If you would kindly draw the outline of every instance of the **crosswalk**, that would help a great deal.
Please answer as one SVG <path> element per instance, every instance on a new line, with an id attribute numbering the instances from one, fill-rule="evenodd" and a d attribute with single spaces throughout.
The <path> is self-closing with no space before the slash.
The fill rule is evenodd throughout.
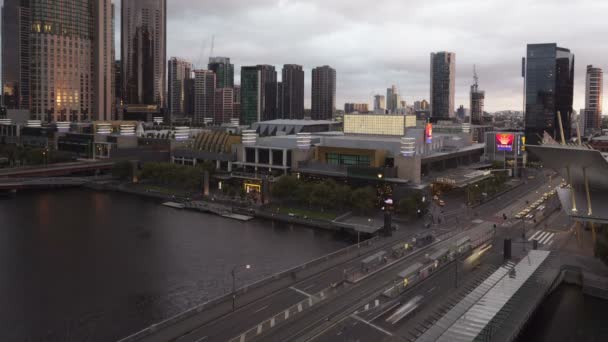
<path id="1" fill-rule="evenodd" d="M 542 245 L 550 245 L 553 243 L 553 239 L 555 235 L 556 234 L 551 232 L 539 230 L 533 235 L 529 238 L 529 241 L 538 240 L 539 244 Z"/>

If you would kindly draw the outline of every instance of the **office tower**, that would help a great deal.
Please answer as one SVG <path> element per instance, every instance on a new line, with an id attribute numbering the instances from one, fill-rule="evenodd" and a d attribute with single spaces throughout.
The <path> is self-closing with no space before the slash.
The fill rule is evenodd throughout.
<path id="1" fill-rule="evenodd" d="M 591 135 L 601 130 L 601 120 L 603 100 L 603 72 L 601 68 L 597 68 L 590 65 L 587 66 L 586 80 L 585 109 L 580 115 L 584 115 L 585 120 L 583 121 L 582 134 L 587 135 Z"/>
<path id="2" fill-rule="evenodd" d="M 276 107 L 277 113 L 277 118 L 284 119 L 288 119 L 283 113 L 284 107 L 283 103 L 284 99 L 283 94 L 283 83 L 281 82 L 277 82 L 277 103 Z"/>
<path id="3" fill-rule="evenodd" d="M 215 101 L 214 122 L 216 125 L 220 125 L 224 123 L 229 123 L 233 117 L 234 99 L 234 93 L 233 88 L 221 88 L 215 90 Z"/>
<path id="4" fill-rule="evenodd" d="M 450 52 L 439 52 L 435 53 L 431 53 L 430 82 L 430 105 L 431 117 L 434 121 L 439 120 L 450 120 L 454 115 L 455 80 L 455 54 Z"/>
<path id="5" fill-rule="evenodd" d="M 184 80 L 184 96 L 185 94 L 184 103 L 184 118 L 186 119 L 193 120 L 195 111 L 195 79 L 191 77 L 191 78 Z"/>
<path id="6" fill-rule="evenodd" d="M 395 85 L 392 85 L 391 88 L 387 88 L 386 104 L 386 108 L 389 113 L 393 114 L 398 112 L 401 106 L 401 98 Z"/>
<path id="7" fill-rule="evenodd" d="M 239 119 L 241 116 L 241 89 L 240 85 L 235 85 L 233 88 L 233 119 Z"/>
<path id="8" fill-rule="evenodd" d="M 475 67 L 474 70 L 474 83 L 471 87 L 470 94 L 470 107 L 471 113 L 470 118 L 471 122 L 470 123 L 474 125 L 481 125 L 484 111 L 485 92 L 478 89 L 478 78 Z"/>
<path id="9" fill-rule="evenodd" d="M 173 57 L 168 61 L 168 89 L 167 106 L 170 116 L 174 118 L 184 117 L 186 113 L 186 104 L 185 100 L 186 96 L 186 80 L 191 79 L 192 69 L 192 64 L 184 59 Z"/>
<path id="10" fill-rule="evenodd" d="M 121 56 L 123 75 L 123 95 L 125 104 L 135 104 L 156 105 L 163 109 L 165 105 L 166 47 L 166 0 L 121 0 Z"/>
<path id="11" fill-rule="evenodd" d="M 421 102 L 421 110 L 428 110 L 430 109 L 430 105 L 429 102 L 423 99 Z"/>
<path id="12" fill-rule="evenodd" d="M 208 124 L 214 121 L 215 101 L 215 92 L 216 76 L 214 72 L 209 70 L 195 70 L 194 73 L 194 116 L 193 121 L 197 124 Z"/>
<path id="13" fill-rule="evenodd" d="M 336 70 L 328 66 L 323 66 L 312 69 L 312 99 L 311 118 L 314 120 L 331 120 L 335 111 L 336 93 Z"/>
<path id="14" fill-rule="evenodd" d="M 216 74 L 216 88 L 230 88 L 234 87 L 234 65 L 230 63 L 230 58 L 226 57 L 209 57 L 208 69 L 212 71 Z"/>
<path id="15" fill-rule="evenodd" d="M 301 65 L 287 64 L 283 66 L 282 73 L 282 88 L 279 96 L 281 105 L 279 108 L 279 114 L 282 118 L 289 119 L 304 119 L 304 72 Z"/>
<path id="16" fill-rule="evenodd" d="M 114 65 L 114 82 L 115 86 L 114 89 L 115 107 L 117 115 L 115 119 L 120 120 L 118 113 L 120 113 L 120 109 L 122 106 L 122 73 L 121 64 L 120 60 L 115 60 Z"/>
<path id="17" fill-rule="evenodd" d="M 461 121 L 463 121 L 465 119 L 466 115 L 466 111 L 463 105 L 460 105 L 457 111 L 456 117 Z"/>
<path id="18" fill-rule="evenodd" d="M 369 109 L 367 103 L 345 103 L 344 108 L 344 110 L 346 114 L 357 113 L 368 113 Z"/>
<path id="19" fill-rule="evenodd" d="M 573 99 L 574 55 L 567 49 L 558 47 L 556 43 L 550 44 L 528 44 L 527 49 L 527 56 L 522 67 L 525 79 L 525 117 L 524 122 L 525 126 L 526 144 L 535 145 L 542 141 L 544 131 L 560 142 L 561 137 L 557 115 L 558 111 L 561 116 L 566 141 L 571 137 L 571 120 Z"/>
<path id="20" fill-rule="evenodd" d="M 3 105 L 10 109 L 30 109 L 30 53 L 31 11 L 29 3 L 18 0 L 5 0 L 2 9 L 2 99 Z M 51 104 L 55 101 L 50 100 Z M 46 98 L 48 104 L 49 99 Z"/>
<path id="21" fill-rule="evenodd" d="M 381 95 L 375 95 L 374 98 L 374 113 L 377 114 L 384 114 L 386 109 L 386 105 L 385 96 Z"/>
<path id="22" fill-rule="evenodd" d="M 256 122 L 276 119 L 277 108 L 277 87 L 276 72 L 274 67 L 269 65 L 258 65 L 256 66 L 245 66 L 241 68 L 241 120 L 244 125 L 250 125 Z"/>
<path id="23" fill-rule="evenodd" d="M 54 1 L 53 6 L 42 0 L 21 1 L 17 0 L 5 0 L 2 10 L 2 73 L 3 101 L 9 108 L 29 110 L 32 118 L 47 121 L 77 121 L 95 119 L 107 120 L 112 117 L 113 100 L 112 75 L 114 53 L 112 28 L 113 16 L 113 7 L 110 0 L 76 2 L 65 0 Z"/>

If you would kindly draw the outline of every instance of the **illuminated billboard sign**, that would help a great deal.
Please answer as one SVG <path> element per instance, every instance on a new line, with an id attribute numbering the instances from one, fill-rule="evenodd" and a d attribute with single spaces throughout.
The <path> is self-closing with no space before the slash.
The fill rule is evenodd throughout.
<path id="1" fill-rule="evenodd" d="M 507 134 L 504 133 L 500 134 L 496 134 L 496 139 L 497 151 L 513 152 L 513 148 L 514 138 L 515 138 L 514 134 Z"/>
<path id="2" fill-rule="evenodd" d="M 431 144 L 432 142 L 432 130 L 433 132 L 432 124 L 428 123 L 426 126 L 425 133 L 425 140 L 427 144 Z"/>

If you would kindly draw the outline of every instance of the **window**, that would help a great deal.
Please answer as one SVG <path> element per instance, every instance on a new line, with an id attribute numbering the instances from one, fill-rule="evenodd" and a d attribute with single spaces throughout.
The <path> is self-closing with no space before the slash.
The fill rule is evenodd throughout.
<path id="1" fill-rule="evenodd" d="M 371 164 L 370 157 L 363 155 L 347 155 L 335 153 L 327 153 L 326 156 L 327 163 L 331 165 L 357 166 L 362 167 L 369 167 Z"/>

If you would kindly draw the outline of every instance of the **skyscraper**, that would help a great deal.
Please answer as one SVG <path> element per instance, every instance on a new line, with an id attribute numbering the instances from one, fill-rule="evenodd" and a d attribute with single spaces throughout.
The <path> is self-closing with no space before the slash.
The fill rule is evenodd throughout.
<path id="1" fill-rule="evenodd" d="M 601 128 L 601 120 L 603 101 L 603 72 L 601 68 L 597 68 L 590 65 L 587 66 L 586 80 L 585 109 L 583 114 L 585 119 L 583 129 L 584 130 L 583 134 L 590 135 L 598 132 Z"/>
<path id="2" fill-rule="evenodd" d="M 474 83 L 471 87 L 470 94 L 470 105 L 471 115 L 470 113 L 471 124 L 476 125 L 481 125 L 484 111 L 485 92 L 478 89 L 478 76 L 474 67 Z"/>
<path id="3" fill-rule="evenodd" d="M 22 1 L 18 0 L 5 0 L 2 11 L 2 84 L 5 104 L 10 108 L 30 110 L 32 118 L 47 121 L 77 121 L 94 119 L 111 120 L 114 97 L 114 92 L 112 88 L 114 50 L 113 37 L 113 6 L 110 0 L 84 1 L 55 0 L 51 7 L 47 1 L 39 0 Z"/>
<path id="4" fill-rule="evenodd" d="M 259 65 L 255 66 L 245 66 L 241 68 L 241 120 L 242 124 L 247 125 L 260 121 L 272 120 L 277 118 L 277 75 L 274 66 L 266 65 Z"/>
<path id="5" fill-rule="evenodd" d="M 386 103 L 386 108 L 388 112 L 392 114 L 397 113 L 397 112 L 400 107 L 401 98 L 395 85 L 392 85 L 391 88 L 387 88 Z"/>
<path id="6" fill-rule="evenodd" d="M 209 70 L 194 70 L 194 116 L 193 121 L 198 124 L 207 124 L 214 121 L 215 102 L 216 90 L 215 86 L 216 82 L 216 76 L 214 72 Z"/>
<path id="7" fill-rule="evenodd" d="M 381 95 L 375 95 L 374 98 L 374 113 L 377 114 L 384 114 L 386 110 L 386 105 L 385 96 Z"/>
<path id="8" fill-rule="evenodd" d="M 121 0 L 121 48 L 123 75 L 123 87 L 124 103 L 129 104 L 159 105 L 162 109 L 165 105 L 166 45 L 166 0 Z"/>
<path id="9" fill-rule="evenodd" d="M 430 104 L 431 118 L 434 120 L 450 120 L 454 115 L 455 81 L 455 54 L 450 52 L 438 52 L 436 53 L 431 53 L 430 82 Z"/>
<path id="10" fill-rule="evenodd" d="M 234 65 L 230 63 L 230 58 L 226 57 L 209 57 L 208 69 L 216 73 L 217 83 L 215 88 L 230 88 L 234 87 Z"/>
<path id="11" fill-rule="evenodd" d="M 328 66 L 323 66 L 312 69 L 312 99 L 311 118 L 314 120 L 331 120 L 335 111 L 336 95 L 336 70 Z"/>
<path id="12" fill-rule="evenodd" d="M 171 116 L 174 117 L 181 117 L 185 116 L 187 107 L 185 100 L 186 100 L 186 81 L 192 77 L 192 64 L 184 59 L 173 57 L 168 61 L 168 103 L 167 107 Z"/>
<path id="13" fill-rule="evenodd" d="M 233 88 L 220 88 L 215 90 L 215 101 L 214 122 L 216 125 L 220 125 L 224 123 L 229 123 L 233 117 L 234 99 L 234 93 Z"/>
<path id="14" fill-rule="evenodd" d="M 288 64 L 283 66 L 282 73 L 282 91 L 278 94 L 281 98 L 281 107 L 279 107 L 279 116 L 286 119 L 304 119 L 304 72 L 301 65 Z"/>
<path id="15" fill-rule="evenodd" d="M 574 56 L 568 49 L 557 47 L 556 43 L 551 44 L 528 44 L 527 49 L 527 56 L 524 67 L 525 87 L 525 128 L 526 144 L 536 145 L 541 141 L 545 131 L 555 139 L 561 141 L 557 112 L 560 112 L 566 140 L 571 137 L 571 121 L 573 98 Z"/>

